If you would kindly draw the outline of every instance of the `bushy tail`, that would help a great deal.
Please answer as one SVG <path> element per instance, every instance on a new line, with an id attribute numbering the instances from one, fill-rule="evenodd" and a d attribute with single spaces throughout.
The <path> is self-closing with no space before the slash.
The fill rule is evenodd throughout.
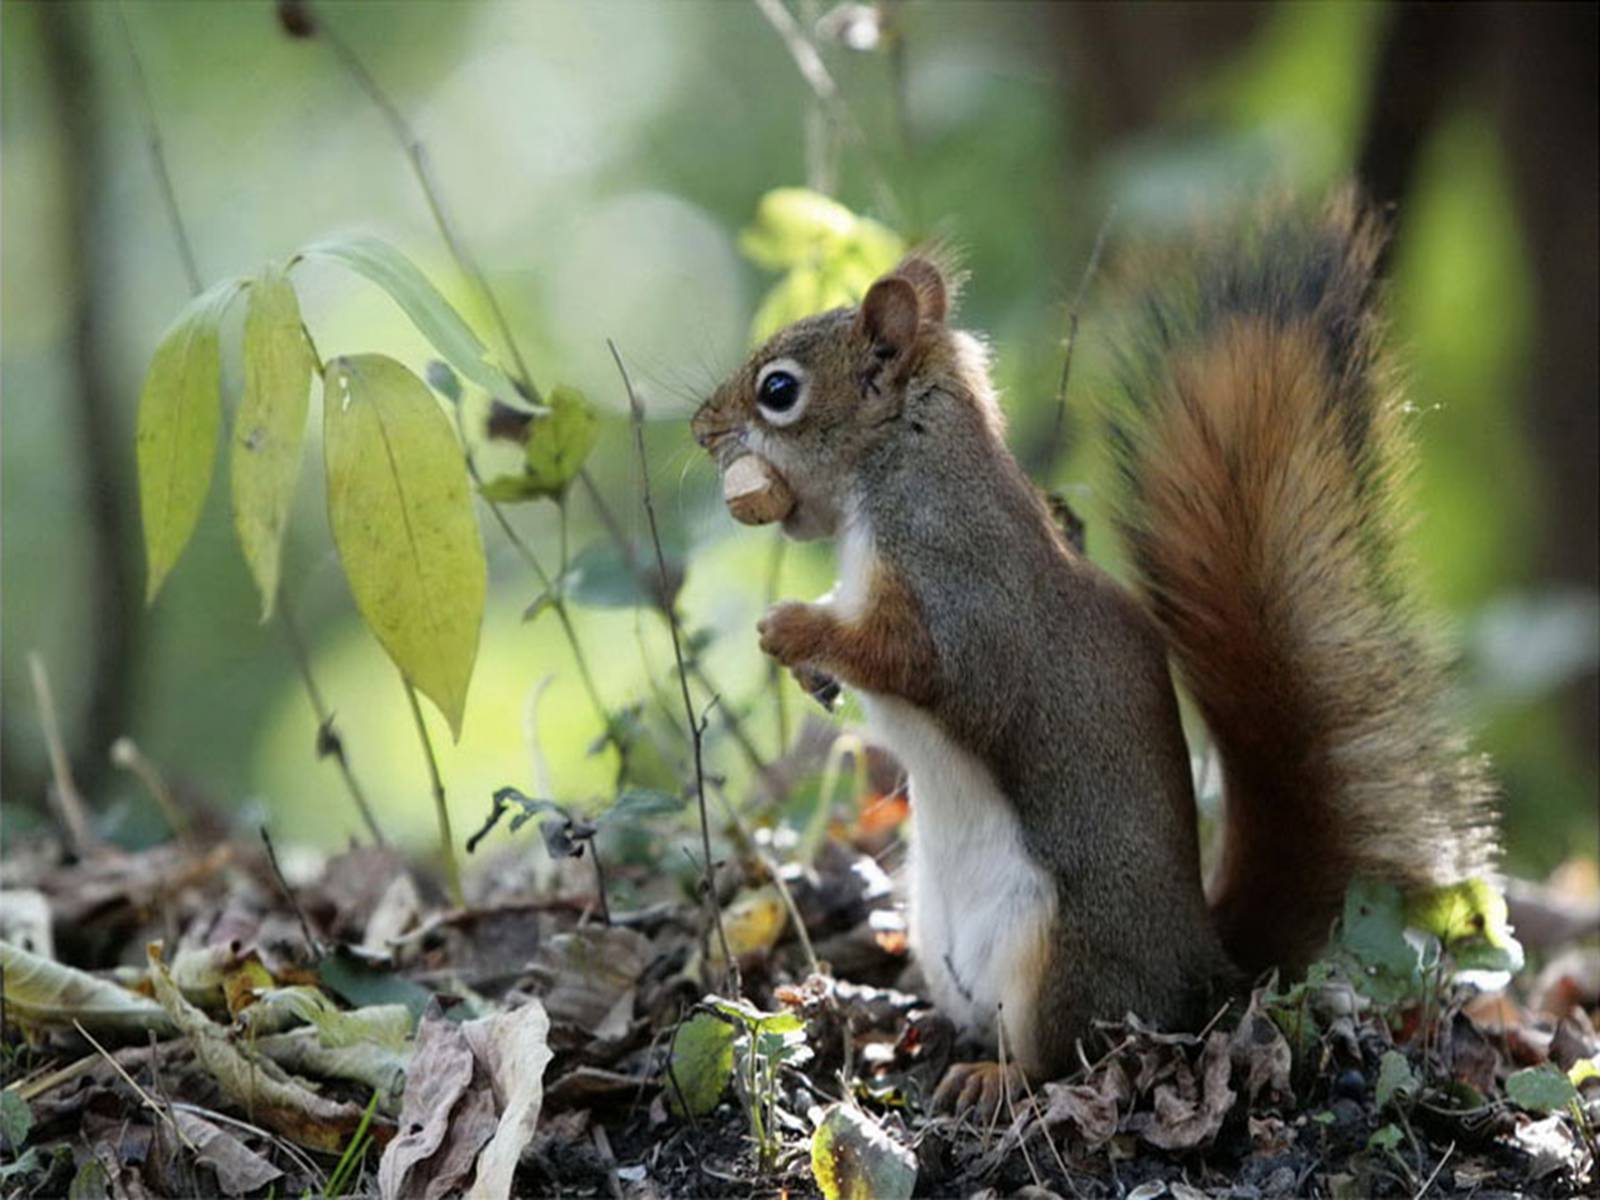
<path id="1" fill-rule="evenodd" d="M 1490 782 L 1454 724 L 1444 670 L 1396 567 L 1397 495 L 1410 456 L 1401 393 L 1381 350 L 1374 267 L 1382 234 L 1347 196 L 1315 218 L 1281 211 L 1250 232 L 1206 245 L 1143 311 L 1144 337 L 1126 360 L 1127 403 L 1114 422 L 1113 442 L 1124 482 L 1119 515 L 1145 598 L 1208 725 L 1223 765 L 1225 815 L 1220 853 L 1209 887 L 1220 932 L 1235 961 L 1247 968 L 1302 965 L 1320 950 L 1352 875 L 1371 875 L 1411 888 L 1454 881 L 1489 869 L 1495 851 Z"/>

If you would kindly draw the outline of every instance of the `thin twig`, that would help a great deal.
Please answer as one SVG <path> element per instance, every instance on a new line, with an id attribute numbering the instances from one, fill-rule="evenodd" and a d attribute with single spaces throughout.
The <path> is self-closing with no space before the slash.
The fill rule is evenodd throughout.
<path id="1" fill-rule="evenodd" d="M 703 758 L 703 738 L 706 722 L 705 718 L 697 718 L 690 693 L 677 614 L 668 604 L 666 608 L 684 708 L 690 729 L 694 764 L 696 794 L 703 850 L 706 899 L 712 911 L 724 960 L 727 979 L 731 980 L 736 969 L 725 932 L 715 887 L 715 867 L 711 851 Z M 645 450 L 643 428 L 643 409 L 615 344 L 608 338 L 607 343 L 622 380 L 627 395 L 635 438 L 641 477 L 641 496 L 651 536 L 663 597 L 667 591 L 667 574 L 650 487 L 648 460 Z"/>
<path id="2" fill-rule="evenodd" d="M 387 840 L 349 763 L 342 737 L 335 727 L 333 711 L 326 704 L 313 674 L 308 650 L 289 601 L 288 589 L 280 585 L 277 598 L 276 611 L 318 723 L 316 750 L 318 757 L 329 757 L 334 760 L 362 820 L 377 846 L 386 848 Z"/>
<path id="3" fill-rule="evenodd" d="M 801 77 L 814 94 L 838 130 L 861 150 L 878 202 L 897 224 L 903 215 L 899 202 L 863 131 L 851 113 L 814 43 L 781 0 L 754 0 L 755 5 L 783 42 Z"/>
<path id="4" fill-rule="evenodd" d="M 123 5 L 118 3 L 116 9 L 127 52 L 133 68 L 136 92 L 146 129 L 146 145 L 191 291 L 196 294 L 204 289 L 195 253 L 182 217 L 175 189 L 167 163 L 162 139 L 148 82 Z"/>
<path id="5" fill-rule="evenodd" d="M 1456 1149 L 1456 1143 L 1452 1141 L 1432 1171 L 1414 1195 L 1413 1200 L 1422 1200 Z"/>
<path id="6" fill-rule="evenodd" d="M 409 680 L 402 676 L 403 682 L 427 765 L 438 824 L 448 892 L 454 905 L 462 910 L 466 907 L 443 782 L 415 689 Z"/>
<path id="7" fill-rule="evenodd" d="M 187 816 L 178 805 L 160 771 L 141 751 L 131 737 L 121 736 L 113 743 L 109 757 L 115 766 L 129 771 L 139 778 L 153 798 L 174 835 L 182 841 L 189 841 L 191 834 L 190 823 Z"/>
<path id="8" fill-rule="evenodd" d="M 203 290 L 203 279 L 170 173 L 151 93 L 126 14 L 119 3 L 117 12 L 127 52 L 133 67 L 137 95 L 147 131 L 147 149 L 191 293 L 197 295 Z M 319 721 L 318 753 L 336 758 L 348 792 L 378 846 L 386 843 L 345 756 L 342 742 L 333 730 L 332 717 L 324 704 L 315 682 L 303 640 L 287 608 L 286 589 L 280 588 L 276 606 L 280 621 Z M 319 375 L 322 362 L 309 333 L 302 323 L 307 343 L 311 346 Z"/>
<path id="9" fill-rule="evenodd" d="M 515 380 L 532 402 L 541 403 L 541 396 L 494 289 L 449 220 L 429 169 L 426 147 L 397 106 L 367 70 L 348 43 L 324 21 L 318 25 L 342 65 L 371 102 L 377 107 L 406 157 L 436 225 L 459 270 L 471 280 L 494 319 L 515 368 Z M 646 595 L 655 590 L 648 586 L 649 574 L 586 466 L 578 471 L 578 478 L 608 534 L 617 546 L 634 577 L 645 583 Z M 765 764 L 734 714 L 724 707 L 723 719 L 737 744 L 759 774 L 765 772 Z M 559 595 L 554 605 L 579 664 L 580 673 L 588 675 L 588 667 Z M 519 543 L 519 551 L 548 589 L 552 582 L 547 573 L 533 563 L 531 553 Z M 708 692 L 719 692 L 698 664 L 691 664 L 691 673 Z M 493 501 L 489 501 L 491 511 L 514 542 L 520 543 Z M 605 711 L 591 678 L 584 684 L 597 708 Z M 663 582 L 660 608 L 668 604 Z M 615 729 L 607 720 L 608 732 Z"/>
<path id="10" fill-rule="evenodd" d="M 783 686 L 784 672 L 777 660 L 769 657 L 767 664 L 768 682 L 774 698 L 778 738 L 778 752 L 780 756 L 787 752 L 790 742 L 790 726 L 787 690 Z M 781 531 L 777 530 L 769 560 L 766 587 L 766 602 L 769 607 L 776 602 L 788 539 Z"/>
<path id="11" fill-rule="evenodd" d="M 313 961 L 319 960 L 324 956 L 319 943 L 313 935 L 307 919 L 283 872 L 268 829 L 264 824 L 259 830 L 259 834 L 264 844 L 272 872 L 276 883 L 295 915 Z"/>
<path id="12" fill-rule="evenodd" d="M 100 848 L 100 841 L 91 828 L 84 801 L 77 787 L 60 732 L 56 707 L 47 669 L 41 655 L 36 650 L 28 653 L 29 670 L 54 781 L 51 793 L 75 854 L 81 858 L 91 855 Z"/>
<path id="13" fill-rule="evenodd" d="M 400 110 L 366 68 L 351 46 L 325 20 L 319 21 L 319 29 L 352 79 L 379 111 L 407 158 L 430 211 L 454 259 L 476 288 L 498 327 L 500 336 L 515 366 L 519 382 L 526 390 L 526 398 L 536 404 L 542 403 L 542 398 L 532 379 L 504 312 L 481 267 L 467 249 L 446 216 L 441 195 L 433 180 L 425 146 Z"/>
<path id="14" fill-rule="evenodd" d="M 1066 416 L 1068 387 L 1073 354 L 1080 318 L 1081 310 L 1088 288 L 1097 270 L 1105 241 L 1115 216 L 1115 209 L 1111 209 L 1099 228 L 1077 290 L 1069 308 L 1067 332 L 1064 341 L 1064 357 L 1057 391 L 1055 420 L 1050 443 L 1052 458 L 1060 453 Z"/>
<path id="15" fill-rule="evenodd" d="M 198 1149 L 177 1124 L 174 1117 L 145 1091 L 113 1056 L 90 1034 L 80 1021 L 75 1019 L 73 1023 L 77 1030 L 138 1096 L 142 1103 L 169 1125 L 176 1136 L 191 1153 L 199 1153 Z"/>

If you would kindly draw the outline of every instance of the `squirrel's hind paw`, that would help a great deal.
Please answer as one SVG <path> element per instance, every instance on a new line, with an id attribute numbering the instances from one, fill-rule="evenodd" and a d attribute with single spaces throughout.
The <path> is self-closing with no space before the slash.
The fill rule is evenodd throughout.
<path id="1" fill-rule="evenodd" d="M 992 1061 L 971 1062 L 951 1065 L 934 1093 L 931 1104 L 934 1111 L 972 1118 L 986 1125 L 1000 1115 L 1009 1120 L 1016 1104 L 1027 1097 L 1024 1071 L 1016 1063 L 1004 1064 Z"/>

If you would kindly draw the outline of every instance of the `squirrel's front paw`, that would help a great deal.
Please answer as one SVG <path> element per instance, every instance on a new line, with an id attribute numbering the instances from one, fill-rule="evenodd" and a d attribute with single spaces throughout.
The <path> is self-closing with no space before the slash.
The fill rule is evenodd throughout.
<path id="1" fill-rule="evenodd" d="M 819 656 L 821 641 L 830 618 L 826 612 L 814 605 L 797 602 L 784 602 L 772 606 L 758 623 L 761 650 L 785 666 L 793 667 L 803 663 L 814 663 Z"/>

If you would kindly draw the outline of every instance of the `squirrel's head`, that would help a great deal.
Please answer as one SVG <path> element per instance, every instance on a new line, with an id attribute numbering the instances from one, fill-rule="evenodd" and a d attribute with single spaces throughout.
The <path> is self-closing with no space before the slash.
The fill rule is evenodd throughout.
<path id="1" fill-rule="evenodd" d="M 952 290 L 944 272 L 926 257 L 913 256 L 873 283 L 857 308 L 839 308 L 796 322 L 773 335 L 699 409 L 691 422 L 695 438 L 724 468 L 747 452 L 762 456 L 780 472 L 794 494 L 795 505 L 782 524 L 789 536 L 804 539 L 830 535 L 839 526 L 840 506 L 861 455 L 893 434 L 913 381 L 929 367 L 949 364 L 954 336 L 945 326 Z"/>

